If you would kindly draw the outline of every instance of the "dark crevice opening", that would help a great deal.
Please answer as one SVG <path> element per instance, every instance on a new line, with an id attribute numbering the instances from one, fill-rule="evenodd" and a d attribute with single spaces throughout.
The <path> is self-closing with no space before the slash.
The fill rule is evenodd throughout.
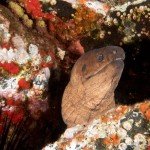
<path id="1" fill-rule="evenodd" d="M 125 51 L 126 54 L 125 65 L 120 81 L 115 91 L 115 97 L 118 103 L 125 104 L 133 104 L 137 102 L 141 102 L 145 100 L 146 99 L 150 98 L 150 50 L 149 48 L 150 44 L 150 40 L 148 39 L 144 39 L 140 41 L 134 41 L 136 42 L 126 45 L 124 45 L 122 46 Z"/>

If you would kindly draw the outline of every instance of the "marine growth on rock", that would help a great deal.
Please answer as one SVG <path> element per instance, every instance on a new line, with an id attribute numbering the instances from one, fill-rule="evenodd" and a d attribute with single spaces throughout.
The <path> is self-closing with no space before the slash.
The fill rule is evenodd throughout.
<path id="1" fill-rule="evenodd" d="M 101 116 L 100 114 L 99 119 L 94 120 L 86 126 L 78 125 L 75 126 L 71 128 L 68 128 L 65 132 L 60 138 L 59 140 L 52 144 L 49 144 L 42 149 L 44 150 L 53 150 L 57 149 L 68 150 L 79 150 L 83 149 L 90 150 L 98 150 L 102 149 L 107 150 L 116 150 L 114 149 L 121 150 L 131 149 L 135 150 L 137 149 L 141 150 L 145 150 L 149 149 L 150 143 L 150 102 L 148 99 L 147 101 L 128 107 L 130 106 L 120 106 L 117 108 L 110 111 L 106 114 Z"/>

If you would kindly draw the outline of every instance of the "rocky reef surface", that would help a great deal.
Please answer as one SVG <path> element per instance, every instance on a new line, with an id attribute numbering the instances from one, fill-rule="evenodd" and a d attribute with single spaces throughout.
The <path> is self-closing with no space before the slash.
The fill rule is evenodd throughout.
<path id="1" fill-rule="evenodd" d="M 0 83 L 1 109 L 4 111 L 14 111 L 13 105 L 18 101 L 24 103 L 28 102 L 27 106 L 35 118 L 38 117 L 38 114 L 34 113 L 34 110 L 38 112 L 38 109 L 33 107 L 40 105 L 39 109 L 42 111 L 45 111 L 47 106 L 47 98 L 45 94 L 50 76 L 50 69 L 54 64 L 53 55 L 55 48 L 54 44 L 50 43 L 50 41 L 45 38 L 40 37 L 36 32 L 30 32 L 18 22 L 8 9 L 0 5 L 1 12 L 0 13 L 0 70 L 1 78 Z M 42 108 L 42 102 L 45 103 Z"/>
<path id="2" fill-rule="evenodd" d="M 82 43 L 81 41 L 86 37 L 90 37 L 94 39 L 98 40 L 103 47 L 107 39 L 107 44 L 114 44 L 121 45 L 125 43 L 129 43 L 134 41 L 139 38 L 150 37 L 149 28 L 149 17 L 150 5 L 148 0 L 134 0 L 130 1 L 124 0 L 117 1 L 113 0 L 103 1 L 98 1 L 82 0 L 84 1 L 76 0 L 63 0 L 65 1 L 57 0 L 52 1 L 36 0 L 28 0 L 22 1 L 16 0 L 12 0 L 9 2 L 9 6 L 12 10 L 21 19 L 24 24 L 30 28 L 36 28 L 38 31 L 52 35 L 56 37 L 64 43 L 68 43 L 68 47 L 64 47 L 69 50 L 74 50 L 69 47 L 73 44 L 75 48 L 75 44 L 77 41 Z M 83 48 L 77 51 L 82 54 Z"/>
<path id="3" fill-rule="evenodd" d="M 128 150 L 126 149 L 135 150 L 149 150 L 150 146 L 150 101 L 148 100 L 142 103 L 139 103 L 133 106 L 120 106 L 115 109 L 111 110 L 105 115 L 99 117 L 99 119 L 95 120 L 94 120 L 86 126 L 78 125 L 74 127 L 70 128 L 68 128 L 60 138 L 60 139 L 53 144 L 50 144 L 43 148 L 43 150 L 117 150 Z"/>
<path id="4" fill-rule="evenodd" d="M 50 69 L 56 65 L 54 58 L 54 53 L 57 47 L 45 37 L 42 36 L 36 32 L 30 31 L 20 23 L 12 13 L 6 8 L 0 5 L 0 149 L 8 149 L 11 147 L 14 149 L 19 147 L 19 141 L 24 141 L 29 135 L 32 131 L 37 126 L 37 120 L 39 121 L 42 115 L 47 111 L 49 107 L 48 102 L 48 86 L 50 75 Z"/>

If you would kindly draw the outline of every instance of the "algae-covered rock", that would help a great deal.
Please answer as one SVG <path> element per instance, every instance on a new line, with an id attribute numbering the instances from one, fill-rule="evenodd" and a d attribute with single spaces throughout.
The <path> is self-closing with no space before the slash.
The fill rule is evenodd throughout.
<path id="1" fill-rule="evenodd" d="M 39 126 L 38 120 L 40 119 L 41 121 L 41 116 L 47 111 L 49 107 L 48 100 L 49 93 L 48 92 L 48 85 L 50 77 L 51 72 L 51 68 L 55 67 L 56 63 L 54 59 L 54 54 L 56 50 L 56 46 L 47 38 L 42 36 L 35 31 L 30 31 L 23 25 L 20 22 L 8 9 L 0 5 L 0 145 L 1 149 L 8 149 L 10 145 L 12 149 L 24 147 L 20 143 L 25 141 L 29 142 L 33 140 L 25 138 L 31 136 L 33 130 Z M 24 148 L 32 146 L 25 143 Z M 40 121 L 40 125 L 43 126 L 42 122 Z"/>
<path id="2" fill-rule="evenodd" d="M 119 106 L 118 108 L 110 110 L 106 114 L 102 116 L 100 114 L 99 118 L 100 119 L 94 120 L 86 126 L 78 125 L 74 127 L 70 128 L 68 128 L 65 132 L 60 138 L 60 139 L 53 144 L 50 144 L 43 148 L 43 150 L 53 150 L 57 149 L 68 150 L 79 150 L 83 149 L 88 150 L 125 150 L 129 149 L 134 150 L 138 149 L 139 150 L 145 150 L 149 149 L 150 145 L 150 102 L 148 99 L 147 101 L 131 106 Z"/>

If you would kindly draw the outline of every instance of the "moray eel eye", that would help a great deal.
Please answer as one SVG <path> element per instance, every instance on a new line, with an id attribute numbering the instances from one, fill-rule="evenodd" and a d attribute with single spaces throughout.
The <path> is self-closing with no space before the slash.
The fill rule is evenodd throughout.
<path id="1" fill-rule="evenodd" d="M 98 56 L 97 59 L 99 62 L 103 61 L 104 58 L 102 54 Z"/>
<path id="2" fill-rule="evenodd" d="M 86 69 L 86 65 L 85 63 L 82 67 L 82 71 L 83 73 Z"/>

